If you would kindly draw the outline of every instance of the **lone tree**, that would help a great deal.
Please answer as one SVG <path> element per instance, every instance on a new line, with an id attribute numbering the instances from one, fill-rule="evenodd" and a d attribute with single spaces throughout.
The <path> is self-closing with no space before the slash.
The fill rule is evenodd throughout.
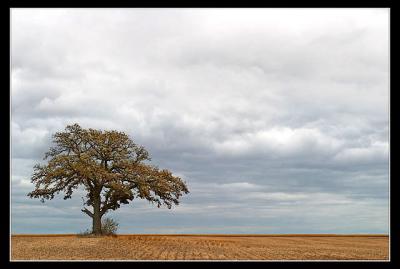
<path id="1" fill-rule="evenodd" d="M 92 232 L 97 235 L 102 234 L 101 225 L 101 217 L 110 210 L 117 210 L 121 204 L 127 204 L 135 198 L 146 199 L 152 203 L 156 203 L 158 207 L 165 205 L 170 209 L 173 204 L 178 205 L 180 196 L 189 193 L 187 186 L 179 177 L 173 176 L 171 172 L 165 169 L 161 170 L 143 162 L 151 160 L 147 151 L 144 147 L 136 145 L 125 133 L 116 131 L 105 131 L 82 128 L 77 124 L 67 126 L 63 132 L 58 132 L 53 135 L 54 146 L 45 154 L 44 160 L 49 159 L 46 165 L 35 164 L 31 182 L 35 184 L 35 189 L 27 195 L 32 198 L 41 198 L 42 203 L 47 199 L 53 199 L 55 194 L 64 191 L 64 199 L 69 199 L 79 186 L 83 186 L 87 193 L 82 211 L 92 218 Z M 84 206 L 92 206 L 92 211 Z"/>

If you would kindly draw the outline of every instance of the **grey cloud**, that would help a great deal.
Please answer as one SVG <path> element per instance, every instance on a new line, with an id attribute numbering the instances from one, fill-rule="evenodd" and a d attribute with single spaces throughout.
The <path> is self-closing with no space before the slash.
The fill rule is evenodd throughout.
<path id="1" fill-rule="evenodd" d="M 13 229 L 18 232 L 65 231 L 75 232 L 87 222 L 78 209 L 81 205 L 79 195 L 68 201 L 56 200 L 49 202 L 44 213 L 40 213 L 40 202 L 26 198 L 33 164 L 39 162 L 50 145 L 52 134 L 77 121 L 85 128 L 115 129 L 123 131 L 149 150 L 153 164 L 170 169 L 187 181 L 191 192 L 175 210 L 158 210 L 138 201 L 112 214 L 121 220 L 121 230 L 128 232 L 154 231 L 158 227 L 165 231 L 217 231 L 227 225 L 227 231 L 310 232 L 336 231 L 341 232 L 387 232 L 388 181 L 388 10 L 336 9 L 329 10 L 231 9 L 151 9 L 12 9 L 12 161 Z M 31 228 L 22 224 L 29 219 L 33 223 Z M 326 216 L 325 211 L 335 212 L 335 217 Z M 40 215 L 47 223 L 33 220 Z M 69 217 L 72 227 L 62 224 Z M 340 218 L 349 218 L 348 223 L 340 222 Z M 65 214 L 60 213 L 59 208 L 65 208 Z"/>

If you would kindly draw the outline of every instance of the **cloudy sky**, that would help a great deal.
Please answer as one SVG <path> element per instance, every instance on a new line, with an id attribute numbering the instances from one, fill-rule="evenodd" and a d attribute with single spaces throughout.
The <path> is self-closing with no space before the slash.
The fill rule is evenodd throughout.
<path id="1" fill-rule="evenodd" d="M 191 193 L 183 198 L 180 205 L 170 210 L 156 207 L 144 201 L 137 201 L 109 214 L 120 222 L 120 233 L 388 233 L 389 184 L 388 167 L 388 75 L 389 9 L 11 9 L 12 71 L 11 75 L 12 187 L 12 233 L 77 233 L 90 227 L 91 220 L 80 211 L 83 193 L 77 192 L 71 200 L 64 201 L 61 197 L 44 203 L 25 196 L 33 187 L 30 180 L 34 164 L 40 162 L 50 145 L 52 133 L 63 130 L 67 124 L 77 123 L 86 128 L 114 129 L 126 132 L 137 143 L 146 147 L 152 156 L 152 164 L 169 169 L 186 181 Z"/>

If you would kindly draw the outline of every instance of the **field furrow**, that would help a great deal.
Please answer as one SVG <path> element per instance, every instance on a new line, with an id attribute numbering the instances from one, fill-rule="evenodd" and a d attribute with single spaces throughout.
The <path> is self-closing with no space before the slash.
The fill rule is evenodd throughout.
<path id="1" fill-rule="evenodd" d="M 114 237 L 98 237 L 58 236 L 51 235 L 35 236 L 26 235 L 22 236 L 17 235 L 11 237 L 11 260 L 18 260 L 387 260 L 389 256 L 389 236 L 267 236 L 232 236 L 224 235 L 220 236 L 202 235 L 121 235 Z"/>

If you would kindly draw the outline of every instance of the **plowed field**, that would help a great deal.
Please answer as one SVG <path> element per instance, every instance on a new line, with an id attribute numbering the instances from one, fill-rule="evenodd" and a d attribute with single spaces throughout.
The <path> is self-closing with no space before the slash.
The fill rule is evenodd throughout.
<path id="1" fill-rule="evenodd" d="M 388 236 L 366 235 L 362 236 L 310 235 L 284 235 L 280 236 L 260 235 L 132 235 L 120 235 L 116 237 L 78 237 L 74 235 L 13 235 L 11 239 L 11 260 L 388 260 Z"/>

